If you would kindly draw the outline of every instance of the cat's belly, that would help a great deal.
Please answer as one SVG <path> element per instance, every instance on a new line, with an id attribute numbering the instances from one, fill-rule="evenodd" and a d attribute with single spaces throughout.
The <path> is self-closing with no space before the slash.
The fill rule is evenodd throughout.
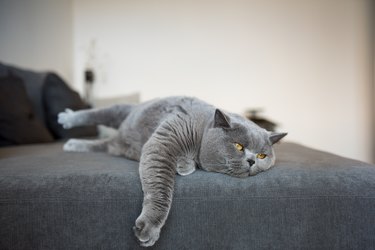
<path id="1" fill-rule="evenodd" d="M 186 115 L 192 115 L 197 112 L 208 112 L 213 107 L 201 101 L 194 98 L 184 97 L 171 97 L 173 98 L 168 98 L 150 101 L 135 107 L 121 125 L 119 129 L 119 143 L 122 144 L 122 154 L 128 158 L 139 161 L 143 145 L 146 143 L 160 124 L 168 119 L 172 116 L 176 116 L 177 114 Z"/>

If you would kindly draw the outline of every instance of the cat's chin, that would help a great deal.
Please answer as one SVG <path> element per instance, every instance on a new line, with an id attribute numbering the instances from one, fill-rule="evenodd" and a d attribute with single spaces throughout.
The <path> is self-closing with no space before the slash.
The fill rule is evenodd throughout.
<path id="1" fill-rule="evenodd" d="M 254 176 L 260 173 L 267 171 L 273 167 L 273 165 L 269 166 L 265 168 L 262 168 L 258 166 L 254 167 L 251 167 L 250 170 L 250 174 L 248 175 L 253 176 Z"/>
<path id="2" fill-rule="evenodd" d="M 263 171 L 250 171 L 249 174 L 249 176 L 254 176 L 262 172 Z"/>

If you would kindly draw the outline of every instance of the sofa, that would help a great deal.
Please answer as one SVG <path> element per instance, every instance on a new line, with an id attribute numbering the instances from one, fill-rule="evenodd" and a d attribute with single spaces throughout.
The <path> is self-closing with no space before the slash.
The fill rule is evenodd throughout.
<path id="1" fill-rule="evenodd" d="M 283 142 L 275 146 L 277 158 L 275 166 L 270 170 L 252 177 L 241 179 L 221 174 L 198 171 L 188 176 L 176 176 L 174 199 L 168 220 L 162 230 L 160 238 L 151 249 L 239 249 L 375 249 L 375 165 L 335 155 L 290 142 Z M 8 133 L 14 133 L 17 140 L 13 140 L 3 131 L 0 136 L 3 142 L 0 148 L 0 249 L 145 249 L 138 245 L 132 230 L 135 221 L 141 210 L 143 197 L 138 170 L 138 162 L 101 153 L 63 152 L 62 145 L 67 138 L 81 136 L 95 136 L 95 128 L 82 128 L 78 131 L 61 131 L 52 120 L 62 106 L 73 108 L 87 108 L 82 100 L 75 102 L 66 100 L 74 96 L 75 101 L 79 99 L 70 88 L 61 86 L 63 80 L 54 73 L 33 72 L 0 63 L 0 78 L 11 75 L 11 80 L 0 81 L 0 85 L 8 86 L 10 81 L 15 81 L 19 91 L 22 82 L 32 108 L 24 109 L 33 114 L 21 119 L 37 120 L 37 128 L 43 128 L 43 140 L 25 135 L 19 138 L 11 128 L 26 129 L 12 124 L 15 120 L 9 117 L 9 106 L 0 110 L 0 125 L 6 127 Z M 45 96 L 48 88 L 55 89 L 52 100 L 56 101 L 61 93 L 69 93 L 53 106 Z M 50 73 L 54 81 L 48 80 Z M 36 78 L 29 80 L 34 73 Z"/>

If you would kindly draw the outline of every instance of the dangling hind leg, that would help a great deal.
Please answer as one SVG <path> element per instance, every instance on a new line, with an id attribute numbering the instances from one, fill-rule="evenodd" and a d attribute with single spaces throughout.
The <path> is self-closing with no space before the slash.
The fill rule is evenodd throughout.
<path id="1" fill-rule="evenodd" d="M 66 129 L 80 126 L 93 125 L 105 125 L 117 129 L 123 121 L 128 115 L 130 113 L 133 106 L 131 105 L 116 105 L 108 108 L 98 109 L 89 109 L 85 110 L 73 111 L 67 108 L 65 111 L 58 114 L 58 122 Z"/>

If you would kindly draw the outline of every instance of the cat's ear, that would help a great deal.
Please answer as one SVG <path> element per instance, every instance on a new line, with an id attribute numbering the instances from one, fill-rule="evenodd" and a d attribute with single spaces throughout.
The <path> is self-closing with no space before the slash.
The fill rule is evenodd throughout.
<path id="1" fill-rule="evenodd" d="M 226 128 L 230 128 L 230 124 L 227 117 L 226 116 L 223 112 L 218 109 L 217 108 L 215 112 L 214 123 L 214 127 Z"/>
<path id="2" fill-rule="evenodd" d="M 287 133 L 281 133 L 271 132 L 269 136 L 269 139 L 272 144 L 274 144 L 281 140 L 281 139 L 287 135 Z"/>

